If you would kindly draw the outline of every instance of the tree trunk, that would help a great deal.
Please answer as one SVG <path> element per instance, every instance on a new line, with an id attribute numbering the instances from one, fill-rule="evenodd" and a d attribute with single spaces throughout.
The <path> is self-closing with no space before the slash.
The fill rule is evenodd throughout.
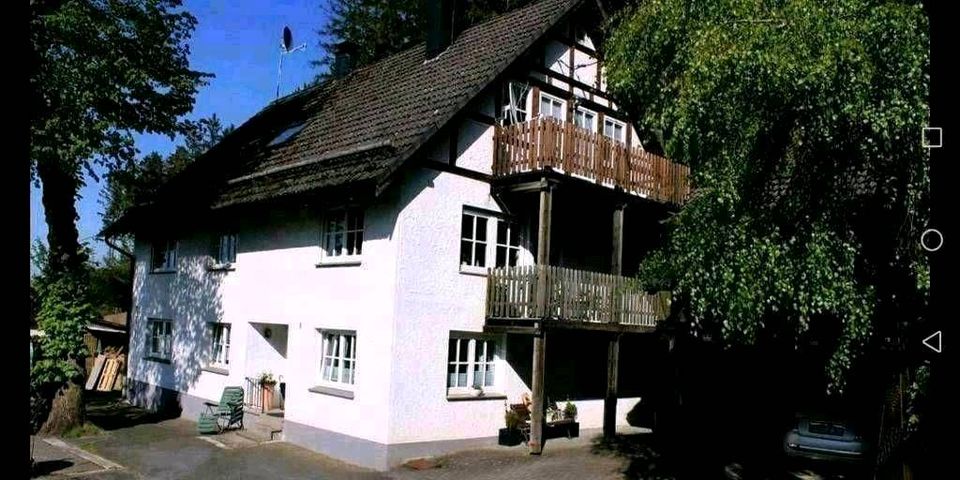
<path id="1" fill-rule="evenodd" d="M 49 159 L 45 159 L 37 163 L 37 173 L 42 184 L 42 198 L 48 230 L 47 239 L 49 253 L 48 260 L 49 275 L 73 275 L 81 279 L 86 258 L 80 248 L 78 229 L 76 223 L 78 216 L 75 202 L 79 186 L 76 173 L 68 168 L 66 162 Z M 41 434 L 60 434 L 73 427 L 82 424 L 84 415 L 83 394 L 83 386 L 77 383 L 82 381 L 82 377 L 70 381 L 60 388 L 53 399 L 49 416 L 41 429 Z"/>
<path id="2" fill-rule="evenodd" d="M 42 435 L 60 435 L 72 428 L 81 425 L 84 419 L 83 398 L 83 387 L 72 381 L 61 387 L 54 397 L 49 416 L 39 432 Z"/>
<path id="3" fill-rule="evenodd" d="M 78 229 L 76 223 L 78 215 L 75 203 L 79 186 L 75 171 L 69 171 L 65 162 L 49 159 L 38 162 L 37 170 L 42 186 L 42 202 L 45 213 L 45 218 L 48 229 L 47 240 L 49 251 L 49 267 L 52 273 L 78 273 L 85 261 L 80 248 Z"/>

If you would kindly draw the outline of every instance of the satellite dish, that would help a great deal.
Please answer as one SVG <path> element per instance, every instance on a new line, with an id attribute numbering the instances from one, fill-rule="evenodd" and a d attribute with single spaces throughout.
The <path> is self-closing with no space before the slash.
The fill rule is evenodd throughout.
<path id="1" fill-rule="evenodd" d="M 283 30 L 283 45 L 285 51 L 289 51 L 291 47 L 293 40 L 292 36 L 292 32 L 288 26 L 285 26 Z"/>

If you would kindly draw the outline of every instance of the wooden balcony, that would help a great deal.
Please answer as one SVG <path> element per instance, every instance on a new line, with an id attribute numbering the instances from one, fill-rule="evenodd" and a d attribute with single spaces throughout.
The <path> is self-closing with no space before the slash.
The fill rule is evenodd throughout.
<path id="1" fill-rule="evenodd" d="M 637 147 L 631 147 L 602 135 L 549 117 L 542 117 L 533 121 L 496 128 L 494 139 L 495 145 L 493 174 L 496 178 L 527 172 L 540 171 L 548 168 L 611 187 L 618 187 L 627 192 L 661 202 L 679 204 L 689 196 L 689 168 Z"/>
<path id="2" fill-rule="evenodd" d="M 570 327 L 634 327 L 638 329 L 651 329 L 669 314 L 670 292 L 649 294 L 639 288 L 635 280 L 617 275 L 596 273 L 552 266 L 539 266 L 496 267 L 488 272 L 486 315 L 488 321 L 519 320 L 552 320 Z M 541 297 L 537 294 L 542 288 L 546 288 L 546 295 Z"/>

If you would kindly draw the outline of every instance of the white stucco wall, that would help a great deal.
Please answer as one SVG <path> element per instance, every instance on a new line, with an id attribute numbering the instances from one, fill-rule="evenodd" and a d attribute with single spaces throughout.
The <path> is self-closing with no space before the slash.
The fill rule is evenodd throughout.
<path id="1" fill-rule="evenodd" d="M 386 442 L 390 357 L 374 353 L 391 351 L 395 278 L 395 199 L 388 195 L 379 203 L 366 208 L 362 264 L 358 265 L 317 267 L 320 258 L 318 214 L 307 212 L 289 213 L 250 222 L 238 231 L 238 256 L 233 272 L 209 272 L 205 267 L 209 234 L 192 235 L 180 240 L 177 274 L 147 274 L 150 247 L 146 242 L 138 241 L 135 286 L 136 305 L 132 330 L 130 378 L 216 401 L 225 385 L 244 385 L 244 376 L 272 369 L 286 380 L 286 420 L 383 443 Z M 358 358 L 353 400 L 307 391 L 320 382 L 320 329 L 356 330 Z M 230 368 L 228 375 L 204 371 L 201 356 L 210 341 L 206 322 L 219 320 L 232 323 Z M 171 365 L 142 359 L 146 340 L 146 319 L 152 317 L 173 319 L 174 351 Z M 288 325 L 285 362 L 270 353 L 268 344 L 248 352 L 248 347 L 264 340 L 249 323 Z"/>

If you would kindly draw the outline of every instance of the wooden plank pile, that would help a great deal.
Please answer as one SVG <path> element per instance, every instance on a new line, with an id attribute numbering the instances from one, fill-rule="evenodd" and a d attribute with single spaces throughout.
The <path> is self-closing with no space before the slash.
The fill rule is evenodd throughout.
<path id="1" fill-rule="evenodd" d="M 96 358 L 93 368 L 87 380 L 85 387 L 88 390 L 95 390 L 104 392 L 114 390 L 122 390 L 125 378 L 125 355 L 122 351 L 122 346 L 119 350 L 110 348 L 106 350 Z"/>

